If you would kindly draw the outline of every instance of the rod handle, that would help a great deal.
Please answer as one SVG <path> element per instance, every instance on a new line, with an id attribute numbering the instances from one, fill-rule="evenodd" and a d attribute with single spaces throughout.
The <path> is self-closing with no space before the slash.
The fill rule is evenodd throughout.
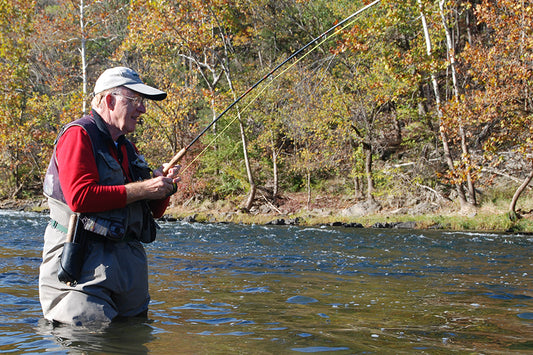
<path id="1" fill-rule="evenodd" d="M 186 148 L 182 148 L 170 161 L 167 166 L 163 169 L 163 174 L 166 175 L 170 169 L 171 168 L 175 166 L 182 158 L 185 154 L 187 150 Z"/>
<path id="2" fill-rule="evenodd" d="M 70 216 L 70 218 L 68 228 L 66 236 L 66 242 L 70 243 L 71 242 L 72 242 L 76 227 L 78 217 L 79 216 L 75 213 Z"/>

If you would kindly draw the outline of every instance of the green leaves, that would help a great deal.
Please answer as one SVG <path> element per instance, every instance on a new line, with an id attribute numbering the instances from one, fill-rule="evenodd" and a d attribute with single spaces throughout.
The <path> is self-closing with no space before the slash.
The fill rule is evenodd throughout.
<path id="1" fill-rule="evenodd" d="M 188 171 L 189 193 L 212 191 L 220 197 L 244 191 L 247 185 L 242 142 L 242 133 L 249 143 L 252 172 L 260 186 L 321 188 L 321 180 L 355 178 L 372 194 L 374 190 L 372 179 L 402 160 L 416 166 L 405 179 L 430 186 L 462 181 L 478 168 L 495 162 L 501 150 L 512 150 L 524 161 L 531 161 L 532 111 L 533 9 L 526 1 L 452 1 L 384 0 L 357 18 L 353 25 L 335 34 L 312 52 L 294 60 L 279 77 L 269 79 L 249 97 L 236 108 L 217 124 L 216 133 L 205 137 L 185 156 L 183 167 L 194 161 Z M 88 93 L 101 70 L 117 63 L 134 67 L 146 81 L 170 93 L 164 102 L 150 103 L 142 125 L 133 137 L 152 165 L 157 167 L 190 142 L 203 127 L 278 63 L 324 30 L 363 7 L 369 1 L 189 0 L 141 0 L 84 1 L 84 27 L 80 27 L 80 2 L 0 0 L 0 144 L 0 177 L 9 182 L 0 193 L 6 195 L 38 186 L 50 155 L 52 143 L 59 126 L 81 116 L 82 103 L 90 100 L 83 95 L 82 39 L 85 43 Z M 447 168 L 439 144 L 439 127 L 449 138 L 452 153 L 457 163 Z M 377 178 L 375 188 L 377 197 L 384 191 L 399 193 L 407 189 L 389 187 L 396 179 Z M 419 12 L 423 10 L 434 50 L 428 55 Z M 459 90 L 456 96 L 450 73 L 450 52 L 455 55 Z M 435 76 L 442 99 L 439 118 L 431 78 Z M 454 34 L 453 48 L 447 48 L 445 26 Z M 444 25 L 439 6 L 442 2 L 446 20 Z M 463 142 L 473 154 L 466 154 L 460 146 Z M 486 153 L 484 161 L 477 152 Z M 200 151 L 211 143 L 206 153 Z M 236 122 L 225 128 L 234 117 Z"/>

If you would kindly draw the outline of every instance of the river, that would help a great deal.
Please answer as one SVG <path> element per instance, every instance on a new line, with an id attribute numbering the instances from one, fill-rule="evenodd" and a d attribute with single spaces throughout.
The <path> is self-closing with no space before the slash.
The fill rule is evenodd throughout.
<path id="1" fill-rule="evenodd" d="M 0 318 L 0 352 L 14 353 L 97 354 L 286 354 L 311 353 L 358 354 L 447 353 L 520 354 L 533 352 L 533 278 L 532 255 L 533 235 L 409 230 L 215 224 L 162 222 L 157 241 L 146 246 L 149 257 L 151 302 L 148 321 L 127 321 L 115 323 L 104 329 L 53 327 L 43 320 L 38 297 L 38 269 L 41 259 L 42 237 L 47 221 L 47 215 L 26 212 L 0 211 L 0 300 L 2 311 Z"/>

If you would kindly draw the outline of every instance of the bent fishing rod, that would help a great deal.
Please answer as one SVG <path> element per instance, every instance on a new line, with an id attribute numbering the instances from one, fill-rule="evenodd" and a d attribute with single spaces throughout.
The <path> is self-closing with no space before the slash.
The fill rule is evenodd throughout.
<path id="1" fill-rule="evenodd" d="M 382 0 L 376 0 L 357 11 L 333 26 L 315 38 L 292 54 L 281 63 L 275 67 L 254 84 L 251 86 L 227 107 L 200 132 L 188 145 L 183 148 L 170 160 L 162 173 L 167 174 L 168 170 L 177 164 L 191 147 L 223 116 L 246 96 L 263 82 L 270 77 L 280 68 L 304 51 L 314 43 L 325 37 L 331 32 L 350 21 L 355 17 L 380 2 Z"/>

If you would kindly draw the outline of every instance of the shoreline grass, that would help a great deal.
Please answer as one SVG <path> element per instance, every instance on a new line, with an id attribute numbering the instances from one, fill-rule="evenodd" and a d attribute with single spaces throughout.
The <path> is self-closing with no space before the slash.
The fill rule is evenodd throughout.
<path id="1" fill-rule="evenodd" d="M 457 206 L 449 205 L 436 212 L 416 214 L 397 213 L 386 210 L 362 216 L 342 216 L 339 208 L 331 208 L 325 211 L 309 211 L 305 208 L 301 208 L 293 213 L 247 213 L 235 208 L 233 204 L 211 204 L 206 207 L 204 203 L 199 203 L 194 206 L 187 206 L 175 205 L 168 208 L 164 218 L 168 220 L 192 220 L 202 223 L 220 223 L 253 224 L 265 225 L 283 219 L 289 224 L 304 226 L 340 225 L 360 224 L 365 228 L 372 228 L 376 223 L 387 224 L 394 224 L 408 222 L 415 222 L 415 229 L 427 229 L 457 231 L 533 234 L 533 211 L 526 212 L 520 211 L 521 217 L 512 221 L 506 209 L 506 201 L 493 201 L 468 212 L 460 212 Z M 46 201 L 42 199 L 12 200 L 6 200 L 0 201 L 0 209 L 24 210 L 47 214 L 48 210 Z"/>
<path id="2" fill-rule="evenodd" d="M 346 225 L 357 223 L 368 229 L 378 223 L 387 223 L 392 224 L 406 222 L 412 222 L 416 223 L 415 229 L 428 229 L 458 231 L 469 231 L 509 233 L 533 233 L 533 219 L 524 217 L 512 222 L 507 213 L 492 214 L 478 213 L 474 216 L 437 214 L 415 215 L 401 215 L 375 214 L 357 217 L 344 217 L 332 215 L 326 216 L 318 216 L 304 213 L 300 213 L 288 215 L 260 214 L 255 215 L 241 212 L 221 213 L 215 211 L 187 212 L 171 212 L 166 215 L 179 220 L 186 220 L 192 217 L 194 221 L 202 223 L 266 224 L 282 219 L 286 221 L 298 221 L 297 225 L 302 226 L 332 225 L 340 223 Z"/>

